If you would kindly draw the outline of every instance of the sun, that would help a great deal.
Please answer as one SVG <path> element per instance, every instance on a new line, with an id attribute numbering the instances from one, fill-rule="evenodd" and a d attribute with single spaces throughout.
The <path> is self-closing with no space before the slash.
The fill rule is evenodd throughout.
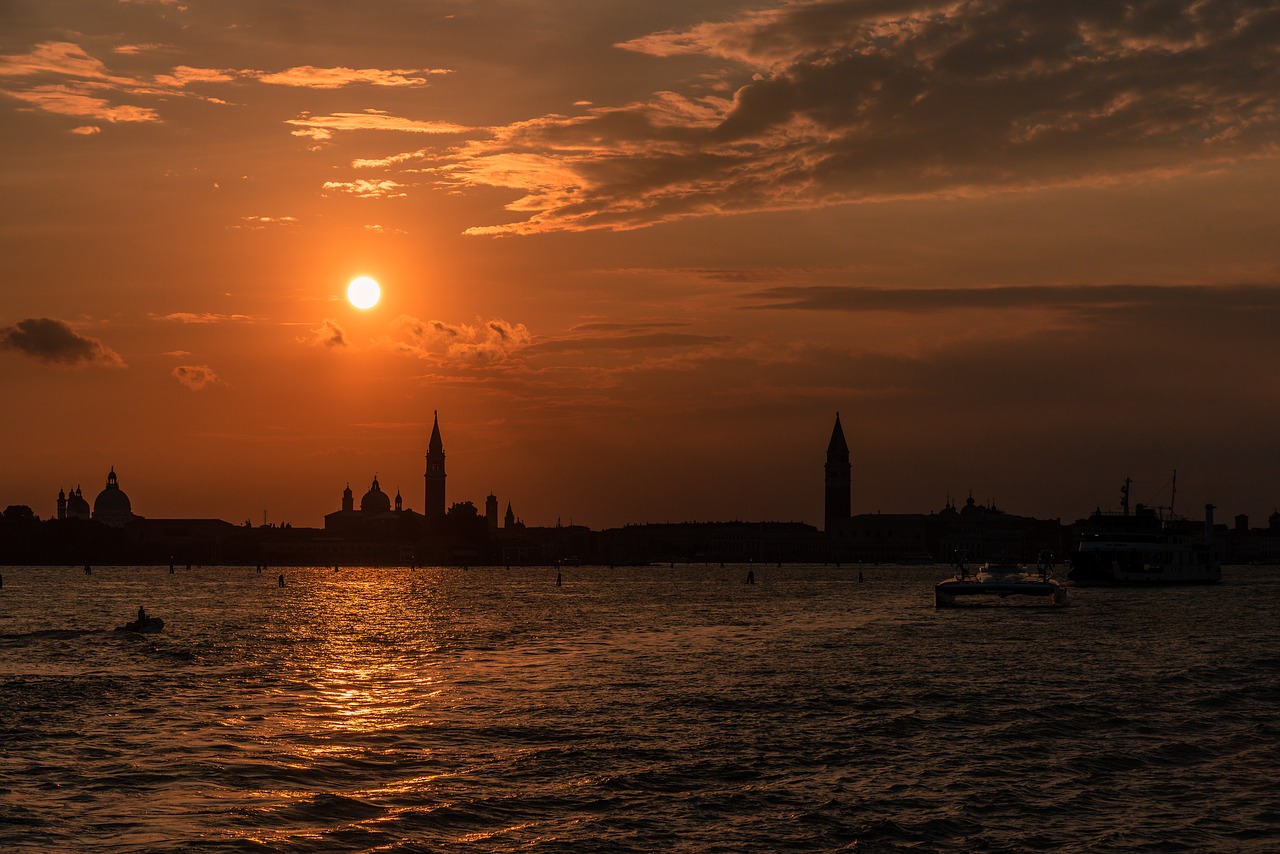
<path id="1" fill-rule="evenodd" d="M 347 291 L 347 298 L 353 306 L 363 310 L 373 308 L 379 301 L 381 292 L 379 284 L 373 278 L 366 276 L 360 276 L 349 283 Z"/>

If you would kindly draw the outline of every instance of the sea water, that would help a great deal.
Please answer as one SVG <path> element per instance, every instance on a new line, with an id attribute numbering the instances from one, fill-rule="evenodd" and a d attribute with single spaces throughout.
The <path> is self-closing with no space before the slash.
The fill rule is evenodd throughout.
<path id="1" fill-rule="evenodd" d="M 950 573 L 943 567 L 679 566 L 642 568 L 302 569 L 278 569 L 130 567 L 0 568 L 0 851 L 279 851 L 1276 851 L 1280 843 L 1280 568 L 1232 567 L 1216 587 L 1071 590 L 1065 609 L 1008 601 L 935 612 L 931 586 Z M 141 606 L 167 623 L 157 636 L 115 631 Z"/>

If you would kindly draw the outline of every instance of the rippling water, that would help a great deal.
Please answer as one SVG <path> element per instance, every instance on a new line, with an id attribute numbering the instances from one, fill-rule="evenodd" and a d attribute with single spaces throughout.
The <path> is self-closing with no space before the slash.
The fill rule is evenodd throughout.
<path id="1" fill-rule="evenodd" d="M 1218 587 L 1155 590 L 1072 589 L 1067 609 L 1001 605 L 934 612 L 931 591 L 944 569 L 863 567 L 864 583 L 850 567 L 754 567 L 757 585 L 745 585 L 746 566 L 639 569 L 570 568 L 557 588 L 554 569 L 286 570 L 288 586 L 277 588 L 275 570 L 131 568 L 4 568 L 0 602 L 0 849 L 8 851 L 605 851 L 1272 851 L 1280 849 L 1280 568 L 1230 568 Z M 160 636 L 114 632 L 141 604 L 168 623 Z"/>

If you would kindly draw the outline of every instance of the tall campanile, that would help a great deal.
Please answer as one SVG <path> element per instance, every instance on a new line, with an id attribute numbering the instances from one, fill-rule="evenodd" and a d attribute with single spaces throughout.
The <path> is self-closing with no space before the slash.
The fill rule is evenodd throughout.
<path id="1" fill-rule="evenodd" d="M 825 531 L 830 532 L 844 520 L 851 516 L 851 467 L 849 459 L 849 451 L 837 411 L 833 430 L 826 454 L 825 473 Z"/>
<path id="2" fill-rule="evenodd" d="M 443 520 L 446 510 L 445 469 L 445 456 L 438 421 L 438 412 L 437 410 L 426 456 L 424 516 L 431 520 Z"/>

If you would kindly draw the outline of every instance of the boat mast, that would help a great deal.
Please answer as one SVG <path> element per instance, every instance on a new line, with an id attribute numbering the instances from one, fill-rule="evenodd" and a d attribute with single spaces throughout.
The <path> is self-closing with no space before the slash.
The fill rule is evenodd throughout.
<path id="1" fill-rule="evenodd" d="M 1176 490 L 1176 468 L 1173 472 L 1170 505 L 1170 511 L 1169 513 L 1171 522 L 1173 519 L 1175 514 Z"/>
<path id="2" fill-rule="evenodd" d="M 1122 510 L 1125 517 L 1129 516 L 1129 500 L 1131 481 L 1127 476 L 1122 487 Z"/>

